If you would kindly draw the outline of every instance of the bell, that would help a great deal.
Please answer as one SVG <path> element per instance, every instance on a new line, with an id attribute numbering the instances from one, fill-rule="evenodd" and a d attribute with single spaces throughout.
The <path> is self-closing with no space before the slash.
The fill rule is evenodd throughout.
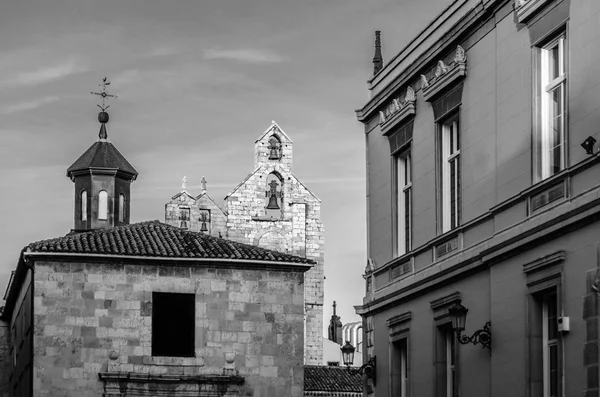
<path id="1" fill-rule="evenodd" d="M 275 194 L 271 194 L 268 204 L 266 208 L 270 210 L 279 210 L 280 208 L 277 202 L 277 199 Z"/>
<path id="2" fill-rule="evenodd" d="M 270 147 L 269 160 L 278 160 L 279 158 L 278 151 L 276 147 L 272 146 Z"/>
<path id="3" fill-rule="evenodd" d="M 181 220 L 180 228 L 185 229 L 187 229 L 187 222 L 185 220 Z"/>
<path id="4" fill-rule="evenodd" d="M 203 232 L 207 232 L 208 230 L 205 220 L 204 222 L 203 220 L 201 226 L 200 231 Z"/>

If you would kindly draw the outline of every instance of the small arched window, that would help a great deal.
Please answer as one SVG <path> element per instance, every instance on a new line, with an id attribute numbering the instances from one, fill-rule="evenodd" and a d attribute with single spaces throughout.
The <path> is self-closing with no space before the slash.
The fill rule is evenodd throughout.
<path id="1" fill-rule="evenodd" d="M 119 196 L 119 222 L 125 222 L 126 218 L 126 200 L 125 195 L 121 193 Z"/>
<path id="2" fill-rule="evenodd" d="M 81 192 L 80 199 L 80 203 L 81 213 L 80 218 L 83 222 L 87 220 L 87 192 L 88 191 L 84 190 Z"/>
<path id="3" fill-rule="evenodd" d="M 103 190 L 99 192 L 98 209 L 98 219 L 101 220 L 105 220 L 107 219 L 108 211 L 108 196 L 107 191 Z"/>

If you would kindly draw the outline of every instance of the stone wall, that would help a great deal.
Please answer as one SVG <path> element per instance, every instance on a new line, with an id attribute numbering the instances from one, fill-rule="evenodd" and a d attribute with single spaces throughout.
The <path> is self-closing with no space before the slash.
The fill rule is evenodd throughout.
<path id="1" fill-rule="evenodd" d="M 323 364 L 323 310 L 324 278 L 324 229 L 320 217 L 320 200 L 301 183 L 291 171 L 292 159 L 292 143 L 288 136 L 274 123 L 255 144 L 255 171 L 251 174 L 226 197 L 225 201 L 227 217 L 228 238 L 237 241 L 313 259 L 317 264 L 305 273 L 305 363 L 317 365 Z M 267 180 L 270 173 L 276 173 L 282 185 L 281 217 L 272 217 L 266 213 L 267 197 L 265 193 L 269 190 Z M 278 136 L 282 146 L 282 159 L 269 161 L 268 140 L 274 133 Z"/>
<path id="2" fill-rule="evenodd" d="M 172 197 L 170 201 L 165 206 L 165 223 L 169 224 L 176 227 L 184 227 L 188 230 L 196 232 L 200 232 L 202 227 L 202 213 L 204 209 L 209 212 L 209 220 L 206 224 L 207 229 L 206 233 L 216 237 L 226 237 L 226 227 L 227 217 L 221 208 L 205 193 L 197 197 L 190 195 L 187 191 L 183 191 Z M 186 216 L 187 220 L 182 224 L 182 214 L 183 210 L 187 212 L 189 216 Z"/>
<path id="3" fill-rule="evenodd" d="M 142 386 L 143 393 L 152 393 L 149 379 L 154 379 L 151 387 L 173 387 L 185 378 L 199 387 L 198 379 L 218 383 L 227 375 L 239 375 L 245 379 L 241 385 L 221 385 L 204 393 L 220 391 L 221 395 L 228 395 L 228 387 L 233 387 L 243 396 L 301 396 L 303 388 L 303 306 L 304 298 L 303 275 L 301 271 L 281 271 L 262 269 L 229 269 L 220 264 L 205 266 L 192 266 L 57 262 L 36 261 L 34 309 L 35 315 L 35 346 L 34 381 L 35 395 L 96 396 L 103 392 L 118 393 L 120 383 L 129 387 Z M 194 293 L 196 314 L 195 357 L 188 358 L 151 357 L 152 292 Z M 173 384 L 173 376 L 180 380 Z"/>

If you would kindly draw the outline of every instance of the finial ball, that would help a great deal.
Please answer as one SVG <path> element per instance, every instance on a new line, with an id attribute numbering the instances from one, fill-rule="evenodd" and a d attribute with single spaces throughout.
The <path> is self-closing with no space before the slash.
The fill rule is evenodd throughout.
<path id="1" fill-rule="evenodd" d="M 98 121 L 103 124 L 108 122 L 109 120 L 109 115 L 107 112 L 103 111 L 98 114 Z"/>

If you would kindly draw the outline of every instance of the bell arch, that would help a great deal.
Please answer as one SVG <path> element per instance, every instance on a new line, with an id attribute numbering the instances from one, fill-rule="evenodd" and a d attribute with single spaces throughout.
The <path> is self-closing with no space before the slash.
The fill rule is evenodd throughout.
<path id="1" fill-rule="evenodd" d="M 281 151 L 282 146 L 280 138 L 275 134 L 274 134 L 269 137 L 268 142 L 268 156 L 269 160 L 279 160 L 281 159 L 282 149 Z"/>
<path id="2" fill-rule="evenodd" d="M 275 219 L 279 219 L 283 217 L 284 191 L 284 180 L 278 172 L 272 171 L 274 172 L 269 173 L 266 179 L 265 208 L 265 216 Z"/>

